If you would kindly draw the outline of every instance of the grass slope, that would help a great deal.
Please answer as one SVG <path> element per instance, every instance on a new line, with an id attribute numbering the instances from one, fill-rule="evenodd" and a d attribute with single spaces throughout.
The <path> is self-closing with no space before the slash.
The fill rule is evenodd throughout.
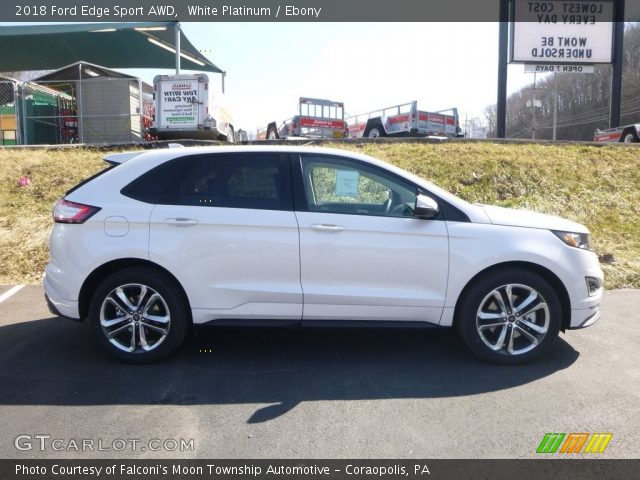
<path id="1" fill-rule="evenodd" d="M 385 160 L 430 180 L 469 201 L 521 208 L 563 216 L 587 225 L 592 231 L 593 244 L 598 254 L 612 253 L 616 260 L 616 265 L 604 265 L 607 288 L 640 287 L 640 148 L 599 147 L 575 145 L 557 145 L 469 143 L 431 144 L 398 143 L 394 144 L 336 145 L 341 148 L 359 151 Z M 47 240 L 51 224 L 51 206 L 67 189 L 105 166 L 101 159 L 104 153 L 90 150 L 0 150 L 0 284 L 38 282 L 48 258 Z M 33 183 L 27 188 L 17 187 L 17 179 L 23 175 L 29 176 Z"/>

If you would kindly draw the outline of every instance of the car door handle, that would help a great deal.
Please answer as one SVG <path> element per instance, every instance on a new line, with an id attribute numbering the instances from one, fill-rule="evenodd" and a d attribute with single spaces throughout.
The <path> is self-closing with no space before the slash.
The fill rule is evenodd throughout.
<path id="1" fill-rule="evenodd" d="M 172 226 L 177 226 L 181 227 L 194 226 L 198 224 L 198 220 L 194 219 L 186 218 L 168 218 L 166 219 L 165 220 L 165 224 Z"/>
<path id="2" fill-rule="evenodd" d="M 330 224 L 314 224 L 310 226 L 310 228 L 315 231 L 325 232 L 329 232 L 334 233 L 343 231 L 345 228 L 342 226 Z"/>

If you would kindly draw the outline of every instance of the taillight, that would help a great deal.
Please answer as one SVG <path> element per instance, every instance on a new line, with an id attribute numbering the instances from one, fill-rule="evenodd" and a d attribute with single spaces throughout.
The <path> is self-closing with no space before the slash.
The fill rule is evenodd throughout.
<path id="1" fill-rule="evenodd" d="M 83 223 L 100 210 L 99 207 L 81 204 L 62 199 L 55 203 L 53 210 L 53 218 L 55 223 L 66 223 L 79 224 Z"/>

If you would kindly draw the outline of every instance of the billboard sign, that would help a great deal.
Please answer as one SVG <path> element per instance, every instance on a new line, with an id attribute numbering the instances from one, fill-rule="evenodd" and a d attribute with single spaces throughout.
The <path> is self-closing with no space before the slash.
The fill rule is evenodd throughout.
<path id="1" fill-rule="evenodd" d="M 568 0 L 512 0 L 511 9 L 511 63 L 594 64 L 605 64 L 612 62 L 614 5 L 614 1 Z"/>

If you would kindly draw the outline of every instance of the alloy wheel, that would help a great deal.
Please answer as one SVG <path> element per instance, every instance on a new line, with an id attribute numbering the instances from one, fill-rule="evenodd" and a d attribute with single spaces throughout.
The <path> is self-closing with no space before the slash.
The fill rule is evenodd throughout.
<path id="1" fill-rule="evenodd" d="M 101 305 L 100 312 L 100 323 L 103 332 L 111 344 L 121 350 L 129 353 L 139 351 L 149 352 L 157 348 L 166 338 L 169 333 L 171 322 L 170 312 L 166 302 L 159 293 L 150 287 L 142 284 L 132 283 L 116 287 L 106 296 Z"/>
<path id="2" fill-rule="evenodd" d="M 481 302 L 476 315 L 476 328 L 481 339 L 490 349 L 498 353 L 508 355 L 520 355 L 530 351 L 537 347 L 545 337 L 549 327 L 550 319 L 549 308 L 546 301 L 540 293 L 527 285 L 517 284 L 506 284 L 495 289 L 488 293 Z"/>

